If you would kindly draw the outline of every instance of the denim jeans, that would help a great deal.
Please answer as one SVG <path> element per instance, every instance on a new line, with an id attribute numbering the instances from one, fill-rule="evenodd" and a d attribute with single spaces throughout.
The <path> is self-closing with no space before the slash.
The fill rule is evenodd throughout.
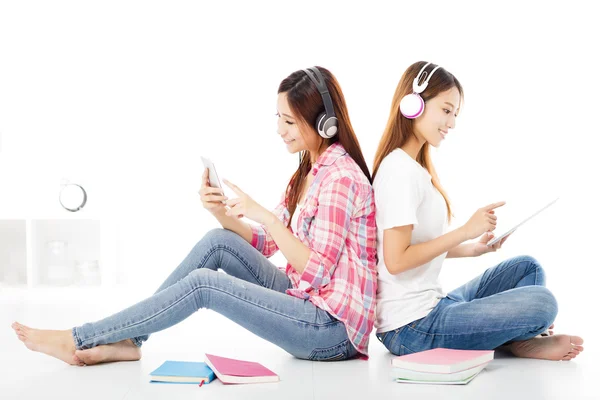
<path id="1" fill-rule="evenodd" d="M 348 337 L 345 325 L 327 312 L 313 305 L 310 301 L 288 295 L 284 292 L 292 286 L 288 276 L 236 233 L 223 229 L 215 229 L 206 234 L 195 246 L 179 266 L 160 287 L 154 295 L 124 310 L 102 320 L 72 328 L 76 349 L 85 349 L 130 339 L 138 346 L 148 339 L 149 334 L 163 330 L 182 321 L 202 308 L 208 308 L 223 315 L 264 339 L 273 343 L 298 358 L 321 361 L 342 360 L 356 356 L 357 352 Z"/>
<path id="2" fill-rule="evenodd" d="M 491 350 L 510 342 L 530 339 L 545 331 L 553 322 L 557 314 L 557 303 L 551 292 L 545 286 L 545 275 L 539 263 L 530 256 L 520 256 L 505 261 L 494 267 L 487 270 L 483 274 L 451 292 L 436 305 L 427 316 L 396 329 L 376 335 L 389 351 L 396 355 L 403 355 L 440 347 L 454 349 Z"/>

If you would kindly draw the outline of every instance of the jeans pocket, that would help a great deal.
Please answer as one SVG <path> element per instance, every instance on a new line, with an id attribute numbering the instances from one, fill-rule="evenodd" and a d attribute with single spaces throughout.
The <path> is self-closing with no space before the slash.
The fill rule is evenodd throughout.
<path id="1" fill-rule="evenodd" d="M 407 327 L 406 325 L 401 327 L 394 330 L 383 333 L 378 336 L 386 348 L 393 354 L 399 356 L 413 353 L 413 351 L 404 346 L 404 341 L 405 341 L 403 333 L 404 333 Z"/>
<path id="2" fill-rule="evenodd" d="M 381 343 L 385 343 L 385 340 L 387 336 L 391 331 L 387 331 L 389 332 L 377 333 L 376 332 L 376 336 Z"/>
<path id="3" fill-rule="evenodd" d="M 339 361 L 344 360 L 348 358 L 348 350 L 349 340 L 347 339 L 342 342 L 336 345 L 326 348 L 314 348 L 309 357 L 309 360 L 316 361 Z"/>

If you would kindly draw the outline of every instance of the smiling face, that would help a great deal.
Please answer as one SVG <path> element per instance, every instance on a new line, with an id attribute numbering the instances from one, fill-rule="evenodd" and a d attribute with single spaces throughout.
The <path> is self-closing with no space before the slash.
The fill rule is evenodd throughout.
<path id="1" fill-rule="evenodd" d="M 459 91 L 455 86 L 447 91 L 439 93 L 437 96 L 427 101 L 423 114 L 415 120 L 414 127 L 414 132 L 420 142 L 426 142 L 435 147 L 439 147 L 450 129 L 454 129 L 456 120 L 459 110 L 461 98 Z"/>
<path id="2" fill-rule="evenodd" d="M 278 128 L 277 131 L 283 140 L 289 152 L 293 154 L 301 151 L 315 149 L 319 148 L 319 141 L 318 136 L 301 118 L 294 115 L 289 106 L 287 99 L 287 93 L 283 92 L 278 94 L 277 103 Z"/>

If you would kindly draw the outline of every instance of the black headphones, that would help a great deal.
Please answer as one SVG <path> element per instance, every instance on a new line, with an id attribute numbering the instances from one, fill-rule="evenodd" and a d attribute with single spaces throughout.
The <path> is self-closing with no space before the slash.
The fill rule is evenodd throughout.
<path id="1" fill-rule="evenodd" d="M 326 85 L 323 77 L 319 70 L 315 67 L 310 67 L 303 70 L 315 84 L 322 98 L 326 110 L 318 116 L 315 123 L 315 127 L 320 136 L 327 139 L 335 136 L 338 130 L 338 121 L 335 115 L 332 99 Z"/>

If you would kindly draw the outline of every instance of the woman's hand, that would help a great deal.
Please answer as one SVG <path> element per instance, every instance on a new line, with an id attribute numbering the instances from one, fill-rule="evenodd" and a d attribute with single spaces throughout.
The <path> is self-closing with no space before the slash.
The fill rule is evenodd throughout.
<path id="1" fill-rule="evenodd" d="M 465 232 L 467 240 L 476 238 L 480 236 L 484 233 L 493 231 L 496 227 L 497 216 L 495 216 L 493 210 L 505 204 L 505 202 L 498 202 L 479 209 L 475 212 L 466 224 L 462 227 Z"/>
<path id="2" fill-rule="evenodd" d="M 219 188 L 212 187 L 209 185 L 208 168 L 206 168 L 202 176 L 202 183 L 201 188 L 199 192 L 203 207 L 214 215 L 224 211 L 225 207 L 224 201 L 228 199 L 223 193 L 223 189 Z"/>
<path id="3" fill-rule="evenodd" d="M 277 218 L 273 213 L 263 207 L 255 201 L 234 184 L 224 179 L 224 183 L 234 191 L 238 198 L 231 199 L 226 201 L 226 205 L 231 208 L 227 210 L 226 215 L 240 218 L 245 217 L 263 225 L 267 225 Z"/>
<path id="4" fill-rule="evenodd" d="M 491 246 L 488 246 L 487 243 L 494 238 L 494 234 L 490 232 L 485 232 L 481 237 L 479 241 L 471 244 L 472 248 L 473 256 L 476 257 L 490 252 L 494 252 L 500 249 L 505 241 L 507 240 L 510 235 L 506 236 L 496 243 Z"/>

